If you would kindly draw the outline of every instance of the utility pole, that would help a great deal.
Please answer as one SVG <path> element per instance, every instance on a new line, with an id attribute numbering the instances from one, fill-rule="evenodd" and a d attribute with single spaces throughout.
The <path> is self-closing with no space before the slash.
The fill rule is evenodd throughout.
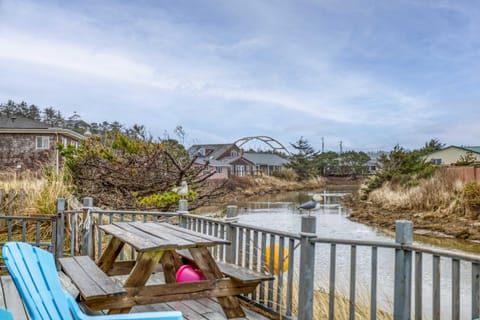
<path id="1" fill-rule="evenodd" d="M 323 154 L 324 152 L 324 138 L 322 135 L 322 150 L 321 148 Z"/>
<path id="2" fill-rule="evenodd" d="M 340 154 L 344 153 L 343 152 L 343 143 L 341 139 L 340 141 Z"/>

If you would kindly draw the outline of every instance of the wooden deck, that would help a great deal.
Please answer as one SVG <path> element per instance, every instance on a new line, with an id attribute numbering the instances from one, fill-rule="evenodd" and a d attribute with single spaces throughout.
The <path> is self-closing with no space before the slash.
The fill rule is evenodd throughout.
<path id="1" fill-rule="evenodd" d="M 183 313 L 184 319 L 189 320 L 203 320 L 207 319 L 214 320 L 227 319 L 224 314 L 222 309 L 215 299 L 206 298 L 204 299 L 180 301 L 135 307 L 132 312 L 171 310 L 177 310 Z M 7 309 L 12 312 L 15 320 L 29 320 L 27 313 L 13 281 L 10 276 L 0 276 L 0 306 Z M 261 320 L 268 319 L 244 307 L 243 308 L 247 317 L 238 319 Z"/>

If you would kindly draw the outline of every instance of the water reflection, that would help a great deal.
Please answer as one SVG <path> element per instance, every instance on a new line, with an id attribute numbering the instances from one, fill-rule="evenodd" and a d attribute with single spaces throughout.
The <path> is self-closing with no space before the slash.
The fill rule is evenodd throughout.
<path id="1" fill-rule="evenodd" d="M 255 198 L 248 202 L 238 203 L 240 210 L 240 222 L 253 225 L 295 233 L 300 232 L 301 218 L 300 212 L 296 208 L 301 203 L 309 200 L 314 192 L 292 192 L 283 194 L 267 195 Z M 350 221 L 347 217 L 349 213 L 344 209 L 338 210 L 337 208 L 327 207 L 314 212 L 316 219 L 316 227 L 318 236 L 324 238 L 367 240 L 394 242 L 393 233 L 388 234 L 374 228 L 358 223 Z M 378 307 L 384 310 L 392 312 L 393 299 L 394 249 L 379 249 L 378 250 Z M 355 269 L 357 274 L 356 286 L 357 300 L 369 305 L 371 274 L 371 247 L 358 247 Z M 336 290 L 345 296 L 349 295 L 351 246 L 337 245 L 336 252 Z M 441 319 L 451 318 L 451 259 L 441 258 Z M 330 245 L 326 244 L 319 244 L 316 251 L 316 287 L 328 290 L 329 281 Z M 423 307 L 424 319 L 431 319 L 432 291 L 432 255 L 423 255 Z M 461 262 L 461 319 L 470 319 L 470 295 L 471 285 L 470 281 L 471 269 L 470 264 Z M 415 237 L 415 241 L 421 241 L 431 246 L 447 243 L 443 238 L 441 242 L 434 243 L 430 237 Z M 449 241 L 449 248 L 462 249 L 465 243 L 455 241 Z M 469 244 L 469 251 L 479 252 L 477 246 Z M 340 198 L 332 199 L 327 204 L 339 203 Z"/>

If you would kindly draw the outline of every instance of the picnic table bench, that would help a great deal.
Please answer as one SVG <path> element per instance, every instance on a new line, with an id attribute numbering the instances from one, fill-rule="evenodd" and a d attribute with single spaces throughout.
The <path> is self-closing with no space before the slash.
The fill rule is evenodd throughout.
<path id="1" fill-rule="evenodd" d="M 256 271 L 239 266 L 231 263 L 216 261 L 217 265 L 222 273 L 226 276 L 243 283 L 257 283 L 263 281 L 273 280 L 276 278 L 272 275 L 267 273 L 261 272 Z M 194 263 L 194 259 L 188 250 L 177 250 L 176 253 L 180 256 L 193 263 Z"/>
<path id="2" fill-rule="evenodd" d="M 109 309 L 109 313 L 127 313 L 134 306 L 180 300 L 188 300 L 207 297 L 216 297 L 228 318 L 245 316 L 235 295 L 251 293 L 261 281 L 272 280 L 272 276 L 250 270 L 234 265 L 215 261 L 207 248 L 220 244 L 229 244 L 228 241 L 181 228 L 167 223 L 120 222 L 99 226 L 103 231 L 112 236 L 106 248 L 96 263 L 88 257 L 73 257 L 59 259 L 61 267 L 80 291 L 80 300 L 92 310 L 102 310 Z M 178 268 L 178 253 L 197 264 L 206 280 L 176 283 L 174 274 Z M 136 261 L 116 261 L 125 244 L 130 245 L 137 253 Z M 160 263 L 162 265 L 166 284 L 146 284 L 151 274 L 157 270 Z M 122 286 L 108 276 L 128 273 L 128 278 Z"/>

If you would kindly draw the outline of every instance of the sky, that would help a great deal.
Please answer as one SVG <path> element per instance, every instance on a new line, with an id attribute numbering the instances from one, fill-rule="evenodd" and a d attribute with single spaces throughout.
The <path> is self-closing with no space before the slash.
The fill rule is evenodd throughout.
<path id="1" fill-rule="evenodd" d="M 174 136 L 174 128 L 181 125 L 186 133 L 185 144 L 231 143 L 243 137 L 266 136 L 274 138 L 291 150 L 290 144 L 303 137 L 317 150 L 322 149 L 322 137 L 326 150 L 339 151 L 340 142 L 344 150 L 370 151 L 391 150 L 397 143 L 408 149 L 419 148 L 433 137 L 448 145 L 480 146 L 480 1 L 472 0 L 337 0 L 242 0 L 62 1 L 44 1 L 0 0 L 0 102 L 12 100 L 60 110 L 67 118 L 75 111 L 87 122 L 119 121 L 123 125 L 143 124 L 154 137 Z"/>

